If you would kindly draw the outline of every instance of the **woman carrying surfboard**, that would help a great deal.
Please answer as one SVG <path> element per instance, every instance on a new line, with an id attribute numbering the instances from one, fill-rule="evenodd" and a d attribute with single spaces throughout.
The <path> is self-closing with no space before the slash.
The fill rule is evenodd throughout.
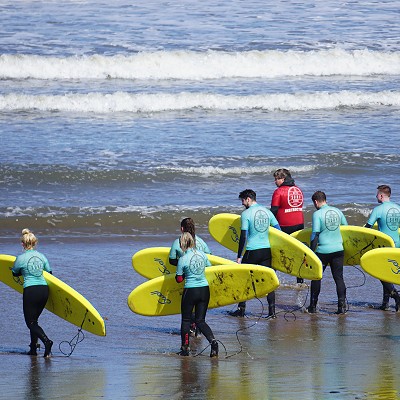
<path id="1" fill-rule="evenodd" d="M 182 233 L 187 232 L 191 234 L 194 240 L 195 244 L 195 248 L 202 251 L 207 254 L 212 254 L 208 246 L 202 238 L 195 234 L 195 224 L 192 218 L 188 217 L 181 220 L 180 228 Z M 177 238 L 173 243 L 170 250 L 169 255 L 169 263 L 172 265 L 177 266 L 179 258 L 182 257 L 183 253 L 180 242 L 180 238 Z M 197 336 L 201 333 L 199 329 L 195 323 L 194 315 L 192 315 L 191 324 L 190 334 L 193 336 Z"/>
<path id="2" fill-rule="evenodd" d="M 38 339 L 42 341 L 45 347 L 44 357 L 49 357 L 51 354 L 51 350 L 53 343 L 46 335 L 42 328 L 38 324 L 38 319 L 42 312 L 45 306 L 49 296 L 49 289 L 46 281 L 43 275 L 43 270 L 52 273 L 49 263 L 46 257 L 35 249 L 38 241 L 35 235 L 28 229 L 24 229 L 22 232 L 21 242 L 25 253 L 18 256 L 15 261 L 12 271 L 13 276 L 17 277 L 22 275 L 24 279 L 23 288 L 23 311 L 26 324 L 30 332 L 31 339 L 29 355 L 36 356 Z"/>
<path id="3" fill-rule="evenodd" d="M 185 280 L 185 284 L 181 302 L 181 312 L 182 316 L 181 327 L 181 350 L 179 354 L 182 356 L 189 356 L 189 340 L 192 311 L 195 307 L 195 322 L 211 345 L 210 357 L 214 357 L 218 356 L 218 344 L 210 327 L 205 321 L 205 318 L 208 307 L 210 296 L 209 284 L 205 276 L 205 268 L 212 265 L 203 251 L 196 249 L 194 239 L 190 233 L 184 232 L 180 238 L 180 243 L 183 254 L 179 259 L 177 267 L 176 280 L 179 284 Z"/>

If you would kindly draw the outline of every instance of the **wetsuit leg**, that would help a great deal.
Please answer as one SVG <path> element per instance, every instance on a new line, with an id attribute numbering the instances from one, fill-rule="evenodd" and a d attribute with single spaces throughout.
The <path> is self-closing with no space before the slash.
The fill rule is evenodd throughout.
<path id="1" fill-rule="evenodd" d="M 31 337 L 31 344 L 34 344 L 38 337 L 44 343 L 48 342 L 48 338 L 42 328 L 38 324 L 38 319 L 42 312 L 46 304 L 49 294 L 49 290 L 47 285 L 36 285 L 34 286 L 30 286 L 24 289 L 23 294 L 23 309 L 25 321 L 27 326 L 30 331 Z"/>
<path id="2" fill-rule="evenodd" d="M 395 290 L 394 284 L 382 281 L 381 282 L 381 283 L 383 287 L 383 294 L 384 298 L 386 296 L 390 297 L 391 293 Z"/>
<path id="3" fill-rule="evenodd" d="M 243 257 L 242 262 L 244 264 L 254 264 L 269 267 L 271 267 L 272 261 L 271 248 L 264 248 L 262 249 L 253 250 L 249 251 L 246 251 Z M 267 299 L 269 306 L 275 306 L 275 292 L 272 292 L 267 295 Z M 239 303 L 239 307 L 244 304 L 245 307 L 245 302 Z"/>
<path id="4" fill-rule="evenodd" d="M 320 292 L 321 288 L 321 280 L 312 280 L 311 283 L 311 295 L 310 304 L 313 303 L 315 307 L 316 306 Z M 321 262 L 323 266 L 323 272 L 325 271 L 326 267 L 329 262 L 329 257 L 325 254 L 320 253 L 316 253 L 316 254 L 321 261 Z"/>
<path id="5" fill-rule="evenodd" d="M 182 346 L 189 344 L 189 339 L 191 319 L 192 311 L 194 306 L 193 291 L 194 288 L 185 288 L 183 292 L 181 303 L 181 336 Z"/>
<path id="6" fill-rule="evenodd" d="M 343 273 L 344 251 L 340 251 L 331 254 L 330 264 L 331 268 L 331 272 L 336 285 L 337 296 L 339 302 L 345 302 L 346 294 L 346 287 L 344 282 Z"/>
<path id="7" fill-rule="evenodd" d="M 215 339 L 212 331 L 208 324 L 206 323 L 205 318 L 208 307 L 210 296 L 210 291 L 208 286 L 203 287 L 193 288 L 197 291 L 196 300 L 196 307 L 195 312 L 196 320 L 196 324 L 210 343 Z"/>

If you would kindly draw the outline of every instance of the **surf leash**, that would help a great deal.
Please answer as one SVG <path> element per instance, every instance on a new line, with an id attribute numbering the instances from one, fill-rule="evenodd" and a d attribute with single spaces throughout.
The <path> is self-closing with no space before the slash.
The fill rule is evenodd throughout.
<path id="1" fill-rule="evenodd" d="M 88 312 L 88 310 L 86 310 L 83 320 L 80 327 L 78 330 L 77 334 L 69 341 L 64 341 L 60 342 L 59 347 L 60 352 L 67 357 L 70 357 L 75 349 L 78 343 L 81 343 L 85 338 L 84 332 L 83 332 L 82 328 L 87 316 Z M 61 347 L 66 343 L 70 346 L 70 351 L 68 352 L 63 351 Z"/>

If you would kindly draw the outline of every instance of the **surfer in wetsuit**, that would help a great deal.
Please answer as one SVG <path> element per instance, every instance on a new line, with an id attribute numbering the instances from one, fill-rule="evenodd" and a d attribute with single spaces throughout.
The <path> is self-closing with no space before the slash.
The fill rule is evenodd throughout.
<path id="1" fill-rule="evenodd" d="M 379 185 L 377 189 L 376 199 L 380 205 L 376 206 L 370 214 L 366 227 L 372 228 L 377 221 L 378 226 L 378 230 L 392 237 L 394 241 L 396 248 L 400 248 L 400 240 L 398 231 L 400 224 L 400 206 L 390 200 L 391 192 L 390 186 L 386 185 Z M 400 308 L 400 296 L 392 283 L 381 281 L 383 288 L 383 301 L 380 310 L 389 310 L 389 298 L 392 297 L 395 301 L 395 307 L 396 313 Z"/>
<path id="2" fill-rule="evenodd" d="M 326 201 L 326 196 L 324 192 L 320 191 L 316 191 L 312 196 L 313 203 L 317 211 L 314 212 L 312 219 L 312 230 L 310 247 L 320 259 L 322 263 L 324 272 L 329 263 L 332 275 L 335 282 L 338 299 L 338 309 L 336 314 L 344 314 L 346 311 L 345 305 L 346 295 L 346 288 L 343 276 L 344 252 L 343 241 L 340 230 L 340 225 L 347 225 L 347 221 L 343 213 L 337 208 L 328 205 Z M 307 309 L 309 313 L 316 313 L 316 308 L 321 288 L 321 280 L 313 280 L 311 283 L 311 293 L 310 304 Z"/>
<path id="3" fill-rule="evenodd" d="M 24 229 L 22 232 L 21 242 L 25 253 L 18 256 L 15 261 L 12 270 L 13 277 L 23 276 L 24 280 L 23 287 L 23 311 L 26 324 L 30 331 L 31 343 L 28 355 L 37 356 L 37 350 L 38 338 L 42 341 L 45 347 L 44 357 L 49 357 L 51 354 L 51 350 L 53 343 L 46 335 L 42 328 L 38 324 L 38 319 L 42 312 L 47 302 L 49 294 L 49 289 L 46 281 L 43 275 L 43 270 L 52 273 L 49 263 L 46 257 L 35 249 L 38 241 L 35 235 L 28 229 Z"/>
<path id="4" fill-rule="evenodd" d="M 218 356 L 218 344 L 210 327 L 205 321 L 205 318 L 208 307 L 210 296 L 209 285 L 205 275 L 205 268 L 212 265 L 204 252 L 195 248 L 195 240 L 189 232 L 183 232 L 180 238 L 181 247 L 183 254 L 179 259 L 176 274 L 176 281 L 180 283 L 185 280 L 184 289 L 181 302 L 181 312 L 182 316 L 181 325 L 181 350 L 179 354 L 183 356 L 189 356 L 189 340 L 192 311 L 195 307 L 195 322 L 211 345 L 210 357 L 214 357 Z"/>
<path id="5" fill-rule="evenodd" d="M 304 229 L 303 203 L 304 199 L 303 193 L 299 187 L 295 185 L 295 182 L 289 170 L 282 168 L 277 170 L 273 174 L 275 182 L 277 187 L 272 196 L 271 206 L 270 210 L 275 216 L 283 232 L 290 234 L 299 230 Z M 302 283 L 304 282 L 303 278 L 297 277 L 297 283 Z"/>
<path id="6" fill-rule="evenodd" d="M 246 208 L 241 215 L 241 229 L 237 259 L 237 263 L 245 263 L 254 264 L 271 267 L 272 259 L 269 237 L 269 227 L 272 226 L 280 230 L 280 227 L 277 220 L 271 211 L 256 202 L 256 194 L 252 189 L 247 189 L 239 193 L 239 198 L 242 202 L 242 205 Z M 275 292 L 272 292 L 267 295 L 267 299 L 269 307 L 268 317 L 275 318 Z M 246 302 L 240 302 L 236 311 L 228 313 L 229 315 L 237 317 L 243 317 L 245 313 Z M 242 255 L 246 244 L 246 250 L 243 256 Z"/>
<path id="7" fill-rule="evenodd" d="M 195 248 L 207 254 L 212 254 L 208 246 L 202 238 L 195 234 L 195 224 L 192 218 L 184 218 L 180 223 L 182 233 L 187 232 L 191 234 L 194 239 L 195 243 Z M 182 257 L 183 253 L 180 242 L 180 238 L 177 238 L 173 243 L 170 250 L 169 257 L 169 261 L 171 265 L 177 266 L 179 258 Z M 193 313 L 190 332 L 192 336 L 199 336 L 200 332 L 199 328 L 196 326 Z"/>

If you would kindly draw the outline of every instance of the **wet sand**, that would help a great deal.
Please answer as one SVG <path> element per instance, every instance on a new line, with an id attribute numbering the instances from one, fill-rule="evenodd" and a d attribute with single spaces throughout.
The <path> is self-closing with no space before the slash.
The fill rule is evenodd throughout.
<path id="1" fill-rule="evenodd" d="M 39 322 L 55 343 L 52 358 L 32 357 L 20 354 L 28 349 L 29 334 L 23 320 L 21 296 L 4 285 L 1 286 L 0 295 L 3 306 L 0 314 L 3 322 L 0 329 L 0 359 L 4 373 L 0 379 L 1 397 L 9 399 L 68 399 L 125 399 L 129 398 L 216 399 L 399 399 L 400 388 L 396 366 L 400 359 L 400 315 L 395 314 L 393 303 L 390 310 L 385 312 L 373 308 L 380 304 L 382 288 L 379 282 L 368 276 L 365 281 L 362 273 L 351 267 L 346 268 L 345 277 L 348 288 L 349 311 L 346 315 L 336 316 L 336 295 L 333 281 L 328 267 L 324 275 L 318 313 L 312 316 L 304 312 L 300 306 L 307 305 L 308 288 L 299 290 L 294 283 L 295 278 L 280 274 L 281 286 L 277 292 L 277 320 L 265 319 L 266 299 L 248 301 L 249 316 L 243 319 L 226 316 L 226 312 L 236 306 L 210 310 L 207 319 L 220 343 L 220 358 L 210 360 L 208 344 L 203 337 L 191 339 L 192 357 L 181 357 L 176 354 L 180 345 L 180 316 L 150 318 L 133 314 L 126 305 L 126 299 L 131 290 L 145 279 L 134 273 L 130 263 L 131 255 L 141 248 L 160 245 L 159 239 L 149 239 L 144 243 L 135 243 L 119 238 L 98 243 L 93 240 L 49 240 L 45 238 L 41 242 L 41 249 L 49 258 L 55 274 L 88 298 L 106 320 L 107 337 L 99 337 L 86 333 L 83 341 L 78 344 L 70 357 L 63 356 L 59 348 L 60 342 L 72 340 L 78 329 L 45 310 Z M 0 253 L 13 254 L 19 250 L 17 242 L 6 239 L 0 246 Z M 212 249 L 214 253 L 225 257 L 233 256 L 215 245 Z M 60 346 L 65 352 L 70 347 L 64 343 Z"/>

